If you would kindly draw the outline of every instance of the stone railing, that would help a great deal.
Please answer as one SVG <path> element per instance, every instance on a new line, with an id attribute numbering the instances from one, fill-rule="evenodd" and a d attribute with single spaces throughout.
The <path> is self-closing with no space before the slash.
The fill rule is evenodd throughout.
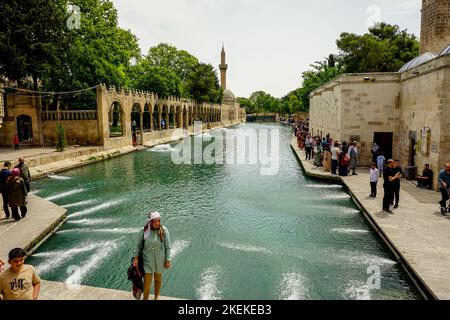
<path id="1" fill-rule="evenodd" d="M 74 121 L 97 120 L 97 110 L 82 110 L 80 111 L 47 111 L 41 113 L 41 117 L 42 121 L 69 121 L 73 120 Z"/>

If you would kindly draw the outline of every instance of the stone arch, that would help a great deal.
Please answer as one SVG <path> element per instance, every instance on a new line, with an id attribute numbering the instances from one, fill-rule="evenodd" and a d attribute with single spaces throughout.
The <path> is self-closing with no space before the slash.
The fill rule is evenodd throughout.
<path id="1" fill-rule="evenodd" d="M 161 124 L 161 130 L 167 130 L 169 127 L 169 108 L 167 105 L 163 105 L 162 107 L 161 116 L 160 126 Z"/>
<path id="2" fill-rule="evenodd" d="M 157 104 L 155 104 L 152 109 L 152 126 L 153 130 L 158 131 L 162 130 L 161 129 L 161 109 L 159 105 Z"/>
<path id="3" fill-rule="evenodd" d="M 188 109 L 187 110 L 186 106 L 183 106 L 182 116 L 183 118 L 183 128 L 187 128 L 189 125 L 189 121 L 188 116 L 189 118 Z"/>
<path id="4" fill-rule="evenodd" d="M 152 123 L 152 112 L 150 111 L 149 102 L 145 103 L 143 115 L 143 130 L 144 132 L 148 132 L 153 130 Z"/>
<path id="5" fill-rule="evenodd" d="M 174 129 L 176 127 L 176 123 L 175 106 L 173 105 L 172 104 L 169 108 L 169 116 L 168 125 L 168 129 Z"/>
<path id="6" fill-rule="evenodd" d="M 123 136 L 125 132 L 125 116 L 122 105 L 119 101 L 114 101 L 111 105 L 108 114 L 109 133 L 110 133 L 110 138 Z"/>
<path id="7" fill-rule="evenodd" d="M 33 139 L 32 116 L 26 114 L 22 114 L 17 117 L 16 121 L 17 129 L 17 133 L 19 137 L 19 142 L 26 141 L 32 141 Z"/>
<path id="8" fill-rule="evenodd" d="M 137 131 L 141 131 L 142 121 L 141 122 L 142 109 L 140 104 L 138 103 L 134 103 L 131 110 L 131 117 L 132 133 L 136 133 Z"/>

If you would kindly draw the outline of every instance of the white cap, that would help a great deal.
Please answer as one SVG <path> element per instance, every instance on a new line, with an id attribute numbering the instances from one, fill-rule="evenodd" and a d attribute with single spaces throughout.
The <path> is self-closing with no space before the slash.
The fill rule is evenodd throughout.
<path id="1" fill-rule="evenodd" d="M 150 218 L 149 222 L 150 221 L 157 219 L 161 219 L 161 217 L 160 213 L 155 211 L 156 212 L 151 212 L 149 215 L 149 220 Z"/>

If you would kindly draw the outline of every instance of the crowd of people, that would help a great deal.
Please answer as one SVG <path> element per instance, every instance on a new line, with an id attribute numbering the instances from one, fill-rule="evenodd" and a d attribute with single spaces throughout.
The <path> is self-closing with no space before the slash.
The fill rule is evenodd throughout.
<path id="1" fill-rule="evenodd" d="M 353 175 L 357 175 L 356 171 L 358 162 L 358 145 L 356 141 L 346 142 L 345 141 L 341 143 L 332 139 L 329 134 L 322 138 L 318 136 L 313 136 L 309 131 L 309 123 L 301 121 L 295 125 L 295 135 L 297 138 L 298 148 L 306 152 L 305 160 L 307 161 L 311 160 L 317 168 L 322 168 L 323 171 L 330 172 L 334 175 L 347 176 L 351 173 Z"/>
<path id="2" fill-rule="evenodd" d="M 11 162 L 7 161 L 4 164 L 3 168 L 0 172 L 0 191 L 2 196 L 3 206 L 3 210 L 8 220 L 11 216 L 14 220 L 18 221 L 26 217 L 27 211 L 27 196 L 30 191 L 31 174 L 29 169 L 23 158 L 18 158 L 18 163 L 13 169 Z M 20 216 L 19 213 L 19 208 L 20 210 Z"/>
<path id="3" fill-rule="evenodd" d="M 329 172 L 333 175 L 348 176 L 349 174 L 358 175 L 356 171 L 359 157 L 358 149 L 358 145 L 356 141 L 345 142 L 334 141 L 329 134 L 322 138 L 318 136 L 313 136 L 310 132 L 308 122 L 302 121 L 295 124 L 294 129 L 297 140 L 298 148 L 305 151 L 305 161 L 312 161 L 317 168 L 321 168 L 324 172 Z M 383 177 L 383 186 L 384 192 L 382 208 L 384 212 L 392 214 L 392 209 L 399 208 L 400 198 L 400 186 L 403 173 L 399 160 L 386 159 L 382 149 L 377 143 L 373 143 L 371 148 L 372 160 L 370 171 L 370 185 L 371 191 L 369 197 L 376 198 L 379 178 Z M 450 204 L 447 208 L 447 203 L 450 199 L 450 163 L 440 172 L 438 180 L 439 185 L 439 189 L 442 195 L 442 199 L 440 203 L 442 213 L 450 212 Z M 433 188 L 433 178 L 434 174 L 429 164 L 425 164 L 422 175 L 417 175 L 415 179 L 417 182 L 417 187 L 431 189 Z"/>

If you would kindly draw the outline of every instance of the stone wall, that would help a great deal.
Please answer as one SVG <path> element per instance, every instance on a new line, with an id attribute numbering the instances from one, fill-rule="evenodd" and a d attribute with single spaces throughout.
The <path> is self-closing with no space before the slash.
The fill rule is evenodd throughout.
<path id="1" fill-rule="evenodd" d="M 33 138 L 32 145 L 40 145 L 41 143 L 39 134 L 39 130 L 37 109 L 33 106 L 35 102 L 35 99 L 29 97 L 17 96 L 8 96 L 5 102 L 6 105 L 5 116 L 2 126 L 0 130 L 0 145 L 5 146 L 9 146 L 13 145 L 13 140 L 14 136 L 17 132 L 17 117 L 24 115 L 29 116 L 32 121 L 32 132 Z"/>
<path id="2" fill-rule="evenodd" d="M 359 147 L 360 165 L 369 166 L 372 161 L 371 147 L 373 145 L 375 133 L 393 133 L 393 141 L 392 150 L 394 159 L 398 157 L 398 146 L 399 108 L 400 77 L 396 74 L 377 74 L 363 75 L 355 75 L 345 76 L 341 83 L 342 95 L 341 136 L 341 141 L 351 141 L 351 138 L 357 140 Z M 380 144 L 381 149 L 386 147 Z"/>
<path id="3" fill-rule="evenodd" d="M 310 118 L 310 127 L 314 135 L 320 134 L 324 136 L 329 133 L 334 140 L 350 142 L 351 138 L 358 141 L 360 157 L 360 165 L 369 166 L 372 160 L 370 151 L 373 141 L 375 132 L 394 132 L 393 151 L 394 156 L 398 155 L 398 151 L 395 147 L 398 141 L 399 111 L 399 104 L 400 76 L 392 73 L 380 74 L 349 74 L 343 75 L 311 93 Z"/>
<path id="4" fill-rule="evenodd" d="M 450 161 L 450 56 L 443 56 L 406 72 L 402 74 L 401 99 L 402 108 L 401 113 L 400 142 L 399 140 L 400 157 L 404 166 L 408 165 L 408 161 L 411 150 L 409 135 L 415 133 L 418 141 L 416 149 L 415 165 L 421 173 L 424 164 L 430 164 L 435 174 L 435 188 L 437 185 L 437 175 L 439 170 L 443 167 L 444 163 Z"/>
<path id="5" fill-rule="evenodd" d="M 341 102 L 341 88 L 338 81 L 334 81 L 312 94 L 310 101 L 310 110 L 309 114 L 310 124 L 310 129 L 314 136 L 327 136 L 328 132 L 333 139 L 341 140 L 341 109 L 342 111 Z"/>
<path id="6" fill-rule="evenodd" d="M 420 42 L 421 40 L 421 53 L 430 52 L 441 53 L 448 44 L 450 44 L 450 0 L 422 0 L 422 10 L 421 33 Z"/>
<path id="7" fill-rule="evenodd" d="M 100 139 L 98 124 L 98 120 L 86 120 L 82 121 L 78 120 L 63 120 L 59 121 L 43 121 L 43 132 L 45 139 L 45 144 L 50 146 L 51 145 L 55 145 L 57 138 L 56 131 L 55 131 L 57 123 L 61 123 L 65 131 L 66 139 L 69 145 L 100 145 L 103 143 Z"/>

